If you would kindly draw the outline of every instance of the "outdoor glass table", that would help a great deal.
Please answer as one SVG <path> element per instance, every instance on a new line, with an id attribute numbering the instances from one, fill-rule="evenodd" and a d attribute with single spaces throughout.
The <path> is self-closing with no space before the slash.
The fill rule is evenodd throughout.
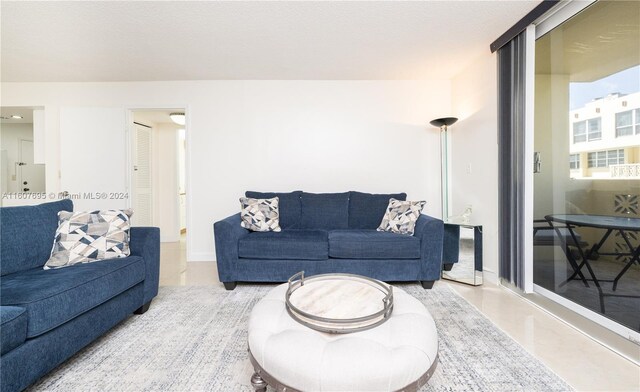
<path id="1" fill-rule="evenodd" d="M 579 227 L 587 227 L 601 229 L 605 231 L 599 242 L 594 244 L 592 248 L 586 251 L 580 247 L 576 247 L 583 262 L 579 264 L 570 252 L 566 253 L 569 263 L 573 269 L 573 273 L 563 284 L 578 277 L 588 287 L 587 281 L 593 281 L 599 292 L 601 309 L 604 314 L 604 304 L 602 300 L 604 296 L 610 296 L 638 298 L 638 296 L 610 294 L 604 294 L 601 289 L 600 282 L 613 282 L 613 291 L 617 289 L 618 282 L 634 263 L 640 263 L 640 245 L 634 247 L 629 238 L 628 232 L 640 232 L 640 218 L 632 218 L 612 216 L 581 214 L 554 214 L 544 216 L 550 226 L 554 228 L 561 244 L 566 247 L 567 245 L 565 238 L 554 223 L 564 224 L 574 242 L 579 243 L 574 228 Z M 613 280 L 598 280 L 589 262 L 590 255 L 596 254 L 629 257 L 624 267 Z M 628 252 L 618 251 L 604 253 L 599 251 L 609 237 L 614 231 L 619 233 L 628 247 Z M 582 272 L 582 267 L 586 267 L 591 278 L 587 279 Z"/>

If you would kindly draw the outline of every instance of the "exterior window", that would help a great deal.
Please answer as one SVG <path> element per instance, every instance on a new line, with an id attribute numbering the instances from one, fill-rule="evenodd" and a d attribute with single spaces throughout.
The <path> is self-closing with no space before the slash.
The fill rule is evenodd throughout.
<path id="1" fill-rule="evenodd" d="M 587 121 L 588 125 L 588 140 L 591 141 L 596 140 L 600 140 L 601 138 L 601 118 L 595 118 Z"/>
<path id="2" fill-rule="evenodd" d="M 626 136 L 633 135 L 634 130 L 633 129 L 633 120 L 632 115 L 633 111 L 629 110 L 629 111 L 618 113 L 616 113 L 616 137 Z M 639 111 L 636 108 L 636 119 Z M 640 127 L 637 126 L 636 133 Z"/>
<path id="3" fill-rule="evenodd" d="M 573 124 L 573 143 L 585 142 L 587 140 L 586 129 L 586 121 L 581 121 Z"/>
<path id="4" fill-rule="evenodd" d="M 624 164 L 624 149 L 618 149 L 616 150 L 600 151 L 588 153 L 588 168 L 598 168 L 607 167 L 611 165 Z"/>
<path id="5" fill-rule="evenodd" d="M 640 109 L 635 109 L 635 132 L 636 134 L 640 134 Z"/>
<path id="6" fill-rule="evenodd" d="M 611 151 L 607 151 L 607 166 L 618 164 L 618 150 L 609 150 Z"/>
<path id="7" fill-rule="evenodd" d="M 600 140 L 602 135 L 601 126 L 601 118 L 597 117 L 599 118 L 595 118 L 573 123 L 573 143 L 577 143 L 589 141 Z"/>
<path id="8" fill-rule="evenodd" d="M 603 163 L 598 161 L 599 156 L 600 158 L 601 152 L 590 152 L 592 153 L 588 153 L 588 166 L 589 168 L 600 167 L 604 167 L 606 163 L 606 159 L 605 158 Z"/>
<path id="9" fill-rule="evenodd" d="M 569 161 L 570 169 L 580 169 L 580 155 L 578 154 L 571 154 L 569 157 Z"/>

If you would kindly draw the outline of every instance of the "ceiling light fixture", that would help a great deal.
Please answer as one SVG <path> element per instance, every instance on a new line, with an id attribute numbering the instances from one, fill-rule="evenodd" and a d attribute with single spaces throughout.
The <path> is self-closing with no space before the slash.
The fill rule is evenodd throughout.
<path id="1" fill-rule="evenodd" d="M 181 113 L 177 112 L 175 113 L 171 113 L 169 116 L 173 122 L 179 125 L 185 125 L 185 113 L 179 112 Z"/>
<path id="2" fill-rule="evenodd" d="M 23 117 L 24 116 L 16 115 L 12 115 L 11 118 L 14 119 L 22 119 Z"/>

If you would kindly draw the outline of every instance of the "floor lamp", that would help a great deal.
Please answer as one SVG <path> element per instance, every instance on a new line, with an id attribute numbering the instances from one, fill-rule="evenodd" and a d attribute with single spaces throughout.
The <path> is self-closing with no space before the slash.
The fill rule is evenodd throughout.
<path id="1" fill-rule="evenodd" d="M 445 117 L 432 120 L 430 124 L 436 127 L 440 128 L 441 160 L 441 188 L 442 210 L 442 218 L 445 222 L 449 216 L 449 170 L 448 147 L 448 127 L 454 124 L 458 119 L 454 117 Z"/>

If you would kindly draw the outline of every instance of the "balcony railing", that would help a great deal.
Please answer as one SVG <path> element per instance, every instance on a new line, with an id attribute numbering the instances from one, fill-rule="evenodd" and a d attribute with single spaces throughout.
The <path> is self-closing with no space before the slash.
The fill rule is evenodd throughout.
<path id="1" fill-rule="evenodd" d="M 630 163 L 632 164 L 627 164 L 611 165 L 609 166 L 611 178 L 640 178 L 640 163 Z"/>

